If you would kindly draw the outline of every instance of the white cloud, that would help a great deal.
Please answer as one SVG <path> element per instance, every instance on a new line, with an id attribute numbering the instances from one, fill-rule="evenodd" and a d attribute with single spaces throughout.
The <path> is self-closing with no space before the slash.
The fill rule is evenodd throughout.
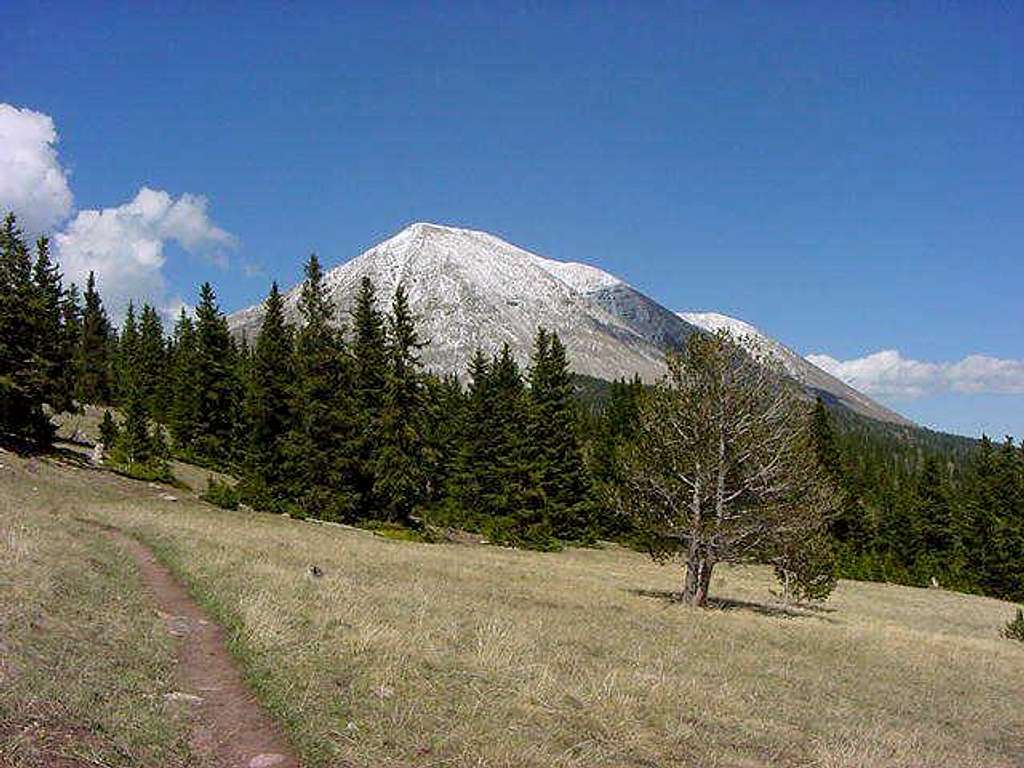
<path id="1" fill-rule="evenodd" d="M 843 361 L 824 354 L 807 355 L 807 360 L 866 394 L 910 399 L 945 392 L 968 393 L 1024 394 L 1024 360 L 1003 359 L 977 354 L 970 355 L 957 362 L 927 362 L 904 358 L 897 350 L 884 350 L 864 357 Z"/>
<path id="2" fill-rule="evenodd" d="M 94 271 L 109 312 L 115 321 L 120 320 L 130 299 L 147 301 L 167 313 L 176 312 L 184 302 L 169 289 L 163 269 L 166 261 L 165 246 L 172 241 L 189 253 L 205 257 L 222 267 L 227 267 L 227 251 L 236 246 L 236 238 L 210 221 L 205 197 L 186 193 L 175 198 L 166 192 L 143 187 L 131 201 L 113 208 L 78 211 L 72 218 L 73 198 L 66 171 L 61 167 L 56 150 L 58 134 L 51 116 L 0 102 L 0 211 L 14 211 L 24 232 L 30 237 L 52 233 L 55 252 L 67 280 L 83 287 L 89 271 Z"/>
<path id="3" fill-rule="evenodd" d="M 207 201 L 202 197 L 185 193 L 176 199 L 166 192 L 143 187 L 131 202 L 113 208 L 80 211 L 53 240 L 67 280 L 83 285 L 89 271 L 95 271 L 102 294 L 112 316 L 119 319 L 130 299 L 148 301 L 168 313 L 181 306 L 181 299 L 170 293 L 163 270 L 166 261 L 165 244 L 175 242 L 190 253 L 206 256 L 222 266 L 226 265 L 226 250 L 235 246 L 235 238 L 212 222 L 207 213 Z"/>
<path id="4" fill-rule="evenodd" d="M 73 199 L 67 180 L 67 173 L 59 163 L 55 146 L 59 138 L 52 117 L 27 109 L 20 109 L 8 104 L 0 103 L 0 209 L 14 212 L 18 217 L 20 226 L 30 237 L 51 232 L 71 212 Z"/>

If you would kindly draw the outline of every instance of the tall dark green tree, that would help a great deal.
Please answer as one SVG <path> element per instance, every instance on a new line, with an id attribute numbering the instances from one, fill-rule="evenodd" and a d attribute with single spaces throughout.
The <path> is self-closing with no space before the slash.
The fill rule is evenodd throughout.
<path id="1" fill-rule="evenodd" d="M 374 458 L 373 471 L 374 480 L 373 495 L 380 503 L 383 516 L 391 520 L 406 520 L 427 497 L 427 477 L 424 470 L 425 420 L 425 385 L 418 351 L 426 344 L 418 338 L 404 288 L 400 284 L 396 290 L 388 319 L 387 358 L 384 393 L 380 411 L 377 448 Z"/>
<path id="2" fill-rule="evenodd" d="M 125 403 L 130 391 L 137 386 L 136 381 L 139 375 L 139 332 L 134 303 L 129 301 L 124 322 L 121 327 L 117 343 L 116 350 L 114 387 L 116 398 L 119 403 Z"/>
<path id="3" fill-rule="evenodd" d="M 149 417 L 164 422 L 170 394 L 168 384 L 168 351 L 163 328 L 163 324 L 156 310 L 146 302 L 142 309 L 138 335 L 137 358 L 139 393 Z"/>
<path id="4" fill-rule="evenodd" d="M 196 421 L 199 432 L 189 447 L 199 457 L 221 463 L 231 458 L 238 392 L 233 346 L 224 315 L 220 311 L 212 285 L 207 282 L 200 287 L 200 299 L 195 312 L 195 369 L 198 391 Z"/>
<path id="5" fill-rule="evenodd" d="M 491 467 L 484 467 L 488 480 L 483 495 L 485 507 L 498 523 L 495 533 L 512 541 L 541 546 L 552 539 L 554 530 L 546 512 L 540 471 L 529 437 L 530 407 L 523 376 L 507 342 L 492 360 L 485 392 L 488 402 L 488 430 L 494 442 Z"/>
<path id="6" fill-rule="evenodd" d="M 292 426 L 287 439 L 288 469 L 292 486 L 292 494 L 304 514 L 330 520 L 353 519 L 358 507 L 357 490 L 354 486 L 354 458 L 352 444 L 355 433 L 350 368 L 342 335 L 331 323 L 334 307 L 327 294 L 319 261 L 314 253 L 307 261 L 299 304 L 302 324 L 296 335 L 294 358 L 294 386 L 291 408 Z"/>
<path id="7" fill-rule="evenodd" d="M 245 463 L 247 479 L 246 487 L 256 504 L 275 508 L 286 498 L 285 456 L 285 442 L 291 423 L 291 403 L 293 378 L 292 341 L 290 330 L 285 323 L 282 297 L 275 281 L 264 305 L 264 316 L 248 369 L 245 408 L 246 422 L 249 429 L 249 441 Z"/>
<path id="8" fill-rule="evenodd" d="M 351 346 L 353 389 L 358 416 L 358 422 L 354 442 L 356 452 L 355 483 L 362 516 L 372 516 L 381 503 L 374 496 L 376 457 L 382 408 L 384 401 L 388 362 L 385 316 L 379 308 L 375 287 L 370 278 L 364 276 L 356 295 L 351 315 L 353 333 Z"/>
<path id="9" fill-rule="evenodd" d="M 66 372 L 71 366 L 72 349 L 67 345 L 63 325 L 65 318 L 63 310 L 65 294 L 59 269 L 50 256 L 48 238 L 38 239 L 33 270 L 34 298 L 30 317 L 35 340 L 34 355 L 37 361 L 38 375 L 42 378 L 45 400 L 56 412 L 70 410 L 73 406 L 73 391 L 70 387 Z"/>
<path id="10" fill-rule="evenodd" d="M 456 473 L 465 416 L 466 397 L 457 376 L 450 374 L 443 377 L 428 374 L 425 378 L 425 432 L 423 456 L 423 463 L 426 480 L 426 503 L 432 505 L 442 503 L 449 492 Z"/>
<path id="11" fill-rule="evenodd" d="M 111 353 L 112 330 L 97 287 L 94 273 L 90 271 L 84 295 L 84 306 L 82 320 L 82 337 L 78 352 L 77 370 L 79 375 L 77 385 L 77 398 L 84 403 L 99 404 L 110 403 L 112 393 L 112 368 Z"/>
<path id="12" fill-rule="evenodd" d="M 573 384 L 564 347 L 556 333 L 540 328 L 536 335 L 531 359 L 530 380 L 530 435 L 534 461 L 537 465 L 546 513 L 556 536 L 565 539 L 579 539 L 590 535 L 592 505 L 591 490 L 576 429 L 578 421 Z"/>
<path id="13" fill-rule="evenodd" d="M 7 216 L 0 232 L 0 433 L 8 433 L 40 443 L 48 443 L 52 438 L 53 430 L 42 408 L 53 392 L 52 377 L 55 362 L 45 356 L 50 344 L 43 336 L 47 331 L 45 319 L 37 317 L 44 288 L 33 281 L 32 259 L 12 213 Z M 40 261 L 45 259 L 45 241 L 41 241 Z"/>
<path id="14" fill-rule="evenodd" d="M 171 388 L 169 406 L 168 425 L 176 447 L 181 451 L 193 445 L 200 435 L 199 417 L 202 395 L 200 390 L 199 359 L 194 322 L 182 308 L 174 327 L 169 355 L 169 371 L 168 378 Z"/>
<path id="15" fill-rule="evenodd" d="M 74 410 L 74 400 L 77 394 L 77 385 L 80 374 L 79 368 L 80 358 L 79 350 L 81 345 L 83 332 L 81 296 L 77 286 L 72 282 L 63 294 L 61 302 L 61 363 L 60 370 L 62 398 L 62 410 Z"/>

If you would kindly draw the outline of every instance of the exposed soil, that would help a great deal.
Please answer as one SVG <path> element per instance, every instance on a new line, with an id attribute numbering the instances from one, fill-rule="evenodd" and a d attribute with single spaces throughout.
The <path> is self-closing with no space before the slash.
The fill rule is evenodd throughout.
<path id="1" fill-rule="evenodd" d="M 108 530 L 108 534 L 136 560 L 143 583 L 152 593 L 170 634 L 179 639 L 178 660 L 179 690 L 168 697 L 176 705 L 190 707 L 193 726 L 191 746 L 199 758 L 221 768 L 299 768 L 299 763 L 287 740 L 244 684 L 237 668 L 227 652 L 223 629 L 208 617 L 166 567 L 162 565 L 145 545 L 117 530 Z"/>

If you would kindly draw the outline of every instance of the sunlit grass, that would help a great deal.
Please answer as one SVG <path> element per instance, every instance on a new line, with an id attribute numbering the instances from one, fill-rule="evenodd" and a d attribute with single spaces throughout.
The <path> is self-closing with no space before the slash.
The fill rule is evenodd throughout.
<path id="1" fill-rule="evenodd" d="M 185 498 L 167 502 L 156 489 L 120 479 L 105 499 L 76 499 L 78 514 L 125 528 L 154 547 L 231 631 L 234 647 L 259 695 L 284 722 L 310 765 L 551 766 L 975 766 L 1019 766 L 1024 725 L 1024 647 L 998 636 L 1014 608 L 999 601 L 933 590 L 844 582 L 823 610 L 787 610 L 773 602 L 769 569 L 736 567 L 717 574 L 711 592 L 725 604 L 717 610 L 687 609 L 663 597 L 677 588 L 681 573 L 623 549 L 579 550 L 546 554 L 478 546 L 434 545 L 394 541 L 367 533 L 262 514 L 223 511 Z M 86 481 L 84 471 L 47 468 L 43 488 L 65 506 Z M 324 572 L 318 579 L 308 572 L 314 563 Z"/>

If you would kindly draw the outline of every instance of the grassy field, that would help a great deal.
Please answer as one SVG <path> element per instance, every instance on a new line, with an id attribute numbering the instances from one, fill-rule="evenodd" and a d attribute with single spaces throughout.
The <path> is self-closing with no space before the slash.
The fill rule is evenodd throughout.
<path id="1" fill-rule="evenodd" d="M 89 673 L 54 682 L 47 698 L 71 701 L 67 714 L 144 759 L 99 764 L 170 765 L 180 751 L 179 722 L 154 718 L 152 692 L 165 689 L 167 649 L 131 580 L 124 558 L 75 516 L 121 527 L 152 546 L 229 629 L 232 647 L 261 699 L 283 723 L 309 766 L 898 766 L 1024 766 L 1024 645 L 998 637 L 1014 609 L 1004 602 L 937 591 L 843 581 L 824 610 L 786 610 L 772 601 L 768 569 L 737 568 L 718 571 L 711 590 L 725 604 L 717 610 L 690 610 L 666 599 L 681 575 L 621 548 L 544 554 L 494 548 L 395 542 L 363 532 L 267 515 L 220 511 L 175 492 L 176 502 L 160 498 L 163 490 L 99 473 L 3 455 L 0 473 L 3 643 L 10 645 L 12 621 L 26 627 L 32 612 L 55 612 L 67 626 L 13 654 L 15 682 L 0 693 L 0 713 L 17 712 L 45 666 L 83 668 Z M 139 706 L 122 725 L 113 714 L 135 698 Z M 120 675 L 109 662 L 124 655 L 130 674 Z M 90 557 L 108 564 L 98 575 L 86 570 Z M 94 713 L 87 704 L 99 690 L 105 703 Z M 76 573 L 83 583 L 55 579 L 63 572 Z M 320 579 L 308 574 L 312 563 L 324 570 Z M 57 634 L 77 639 L 57 644 Z"/>
<path id="2" fill-rule="evenodd" d="M 193 766 L 182 709 L 165 707 L 162 696 L 172 690 L 173 660 L 171 642 L 137 580 L 132 561 L 95 528 L 74 518 L 84 509 L 139 490 L 102 473 L 67 472 L 45 461 L 21 459 L 0 451 L 0 765 L 57 768 L 76 766 Z"/>

